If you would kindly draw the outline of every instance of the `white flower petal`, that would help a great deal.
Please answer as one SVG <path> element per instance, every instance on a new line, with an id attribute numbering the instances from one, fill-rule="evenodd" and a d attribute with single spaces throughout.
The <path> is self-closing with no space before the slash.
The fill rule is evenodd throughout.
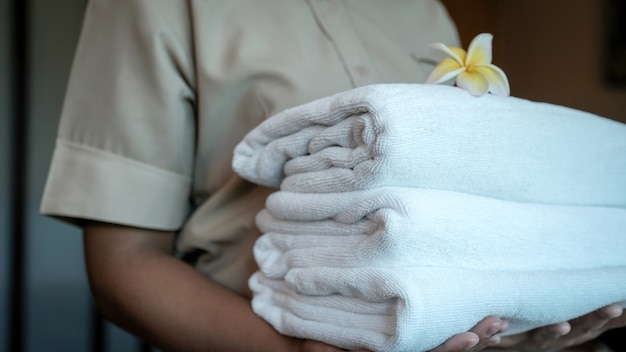
<path id="1" fill-rule="evenodd" d="M 502 96 L 506 96 L 510 95 L 510 89 L 508 79 L 505 73 L 498 67 L 494 65 L 488 65 L 484 66 L 475 66 L 471 69 L 480 73 L 488 80 L 489 84 L 489 90 L 492 94 Z"/>
<path id="2" fill-rule="evenodd" d="M 452 51 L 459 57 L 461 61 L 461 65 L 463 65 L 463 67 L 467 56 L 467 52 L 463 49 L 458 47 L 450 46 L 451 47 L 447 47 Z"/>
<path id="3" fill-rule="evenodd" d="M 486 65 L 491 64 L 492 60 L 492 40 L 493 36 L 488 33 L 481 33 L 474 38 L 470 44 L 465 62 L 465 66 L 468 67 L 476 65 Z"/>
<path id="4" fill-rule="evenodd" d="M 427 78 L 425 83 L 430 84 L 438 84 L 449 80 L 453 78 L 465 69 L 459 65 L 458 62 L 451 58 L 446 58 L 439 63 L 433 70 Z"/>
<path id="5" fill-rule="evenodd" d="M 442 43 L 435 43 L 430 46 L 435 49 L 443 52 L 451 57 L 443 60 L 436 66 L 428 77 L 425 83 L 441 83 L 456 77 L 456 85 L 468 91 L 473 95 L 478 96 L 490 92 L 495 95 L 510 96 L 510 89 L 508 79 L 505 73 L 498 67 L 491 64 L 492 59 L 492 45 L 493 35 L 489 33 L 481 33 L 474 38 L 471 43 L 467 52 L 461 48 L 446 45 Z"/>
<path id="6" fill-rule="evenodd" d="M 434 49 L 439 50 L 445 53 L 451 57 L 453 59 L 458 62 L 459 65 L 462 66 L 464 65 L 465 55 L 459 55 L 461 53 L 465 54 L 464 50 L 459 48 L 455 48 L 449 47 L 442 43 L 434 43 L 430 45 Z M 460 49 L 461 52 L 459 52 Z"/>

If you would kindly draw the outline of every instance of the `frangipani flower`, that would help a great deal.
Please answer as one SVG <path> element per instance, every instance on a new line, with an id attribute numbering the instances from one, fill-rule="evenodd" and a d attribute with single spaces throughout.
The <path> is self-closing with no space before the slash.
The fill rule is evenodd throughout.
<path id="1" fill-rule="evenodd" d="M 492 64 L 492 35 L 488 33 L 483 33 L 476 36 L 470 44 L 467 52 L 461 48 L 455 47 L 449 47 L 441 43 L 436 43 L 432 44 L 433 48 L 444 52 L 450 56 L 450 58 L 446 58 L 437 65 L 426 80 L 426 83 L 438 84 L 449 80 L 456 77 L 456 85 L 468 91 L 475 96 L 479 96 L 489 92 L 495 95 L 509 96 L 510 92 L 508 80 L 504 72 L 498 67 Z"/>

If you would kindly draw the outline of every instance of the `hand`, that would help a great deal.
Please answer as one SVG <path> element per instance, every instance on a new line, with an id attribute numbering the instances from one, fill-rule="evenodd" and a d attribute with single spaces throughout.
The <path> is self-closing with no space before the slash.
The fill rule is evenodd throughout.
<path id="1" fill-rule="evenodd" d="M 612 329 L 626 326 L 626 314 L 623 314 L 623 308 L 617 304 L 613 304 L 590 313 L 576 319 L 570 321 L 536 329 L 530 331 L 525 333 L 504 337 L 498 347 L 507 348 L 517 351 L 523 352 L 540 351 L 546 352 L 555 351 L 560 351 L 566 348 L 582 344 L 592 340 L 601 334 Z"/>
<path id="2" fill-rule="evenodd" d="M 559 351 L 569 347 L 582 344 L 595 338 L 604 332 L 612 329 L 626 326 L 626 317 L 620 305 L 613 304 L 571 321 L 535 329 L 525 333 L 502 337 L 499 335 L 508 329 L 509 325 L 506 320 L 491 316 L 484 319 L 467 332 L 455 335 L 439 346 L 428 352 L 477 352 L 489 347 L 498 349 L 502 348 L 522 352 L 541 352 Z M 299 352 L 340 352 L 344 350 L 315 341 L 301 341 Z"/>
<path id="3" fill-rule="evenodd" d="M 484 319 L 474 326 L 470 331 L 453 336 L 441 345 L 428 352 L 476 352 L 481 350 L 486 347 L 491 346 L 500 342 L 500 334 L 508 329 L 508 322 L 493 316 L 491 316 Z M 320 342 L 309 340 L 301 340 L 299 347 L 299 352 L 343 352 L 346 351 Z M 366 349 L 352 352 L 368 352 Z"/>
<path id="4" fill-rule="evenodd" d="M 477 352 L 487 347 L 497 345 L 500 341 L 501 337 L 499 335 L 507 330 L 509 325 L 507 321 L 493 316 L 485 318 L 473 327 L 470 331 L 455 335 L 436 348 L 428 352 L 459 352 L 464 351 Z"/>

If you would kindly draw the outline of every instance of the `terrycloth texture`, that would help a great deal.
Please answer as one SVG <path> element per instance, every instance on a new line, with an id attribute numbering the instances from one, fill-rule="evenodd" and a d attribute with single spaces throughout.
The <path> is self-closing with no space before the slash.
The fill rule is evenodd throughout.
<path id="1" fill-rule="evenodd" d="M 235 171 L 252 182 L 289 191 L 310 193 L 351 191 L 382 186 L 401 186 L 449 190 L 509 200 L 567 205 L 626 206 L 626 125 L 591 114 L 555 105 L 533 102 L 517 98 L 488 95 L 477 98 L 456 87 L 413 84 L 384 84 L 367 86 L 347 91 L 286 110 L 266 120 L 250 132 L 235 149 L 233 165 Z"/>
<path id="2" fill-rule="evenodd" d="M 266 276 L 275 279 L 283 278 L 289 269 L 298 268 L 376 266 L 381 267 L 432 266 L 453 268 L 531 270 L 584 269 L 621 266 L 626 266 L 626 209 L 576 206 L 559 206 L 513 202 L 448 191 L 395 187 L 340 193 L 310 194 L 280 191 L 272 193 L 266 201 L 266 208 L 257 215 L 257 225 L 264 234 L 257 241 L 254 248 L 255 259 Z"/>
<path id="3" fill-rule="evenodd" d="M 507 333 L 512 334 L 571 319 L 608 304 L 618 302 L 626 307 L 626 267 L 582 271 L 528 272 L 487 271 L 432 268 L 408 268 L 401 270 L 374 268 L 337 269 L 333 268 L 295 269 L 289 272 L 285 280 L 269 280 L 258 272 L 250 278 L 250 286 L 255 294 L 252 303 L 254 311 L 270 323 L 280 332 L 287 335 L 324 341 L 348 349 L 367 348 L 372 350 L 389 352 L 406 351 L 416 352 L 429 350 L 455 334 L 466 331 L 486 316 L 495 315 L 508 319 L 511 326 Z"/>
<path id="4" fill-rule="evenodd" d="M 249 181 L 282 190 L 270 196 L 256 222 L 263 234 L 255 245 L 255 256 L 261 270 L 250 278 L 253 310 L 285 335 L 318 340 L 349 349 L 366 348 L 376 351 L 427 351 L 455 334 L 466 331 L 489 314 L 511 320 L 510 334 L 574 318 L 616 301 L 626 305 L 626 260 L 622 254 L 626 244 L 626 125 L 580 111 L 508 97 L 485 96 L 477 98 L 458 88 L 428 85 L 391 84 L 362 87 L 280 112 L 253 129 L 235 149 L 233 169 Z"/>

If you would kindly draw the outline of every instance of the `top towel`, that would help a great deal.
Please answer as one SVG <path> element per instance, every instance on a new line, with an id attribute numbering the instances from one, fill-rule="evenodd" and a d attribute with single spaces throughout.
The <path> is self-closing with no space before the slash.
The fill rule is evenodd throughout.
<path id="1" fill-rule="evenodd" d="M 592 114 L 560 106 L 510 97 L 487 96 L 475 97 L 456 87 L 413 84 L 382 84 L 357 88 L 283 111 L 269 118 L 252 130 L 235 148 L 233 166 L 236 172 L 251 182 L 292 192 L 320 193 L 352 191 L 384 186 L 398 186 L 448 190 L 523 202 L 569 205 L 609 206 L 626 207 L 626 125 Z"/>

